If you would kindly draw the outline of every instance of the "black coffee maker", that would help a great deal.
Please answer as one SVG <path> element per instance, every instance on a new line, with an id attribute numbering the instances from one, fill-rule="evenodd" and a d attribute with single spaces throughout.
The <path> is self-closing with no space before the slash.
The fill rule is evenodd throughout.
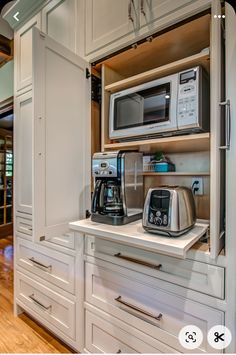
<path id="1" fill-rule="evenodd" d="M 95 153 L 93 157 L 92 167 L 95 185 L 94 191 L 92 199 L 91 218 L 92 221 L 115 225 L 121 225 L 142 218 L 143 198 L 143 187 L 142 164 L 142 154 L 138 152 L 133 152 L 116 151 L 112 152 Z"/>

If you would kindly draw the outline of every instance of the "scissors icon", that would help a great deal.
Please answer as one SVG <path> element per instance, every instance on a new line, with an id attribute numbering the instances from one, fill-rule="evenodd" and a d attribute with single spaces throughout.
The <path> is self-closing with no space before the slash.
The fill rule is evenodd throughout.
<path id="1" fill-rule="evenodd" d="M 215 332 L 214 335 L 215 337 L 214 342 L 218 343 L 219 341 L 219 340 L 223 341 L 226 339 L 223 338 L 224 334 L 225 333 L 220 334 L 219 332 Z"/>

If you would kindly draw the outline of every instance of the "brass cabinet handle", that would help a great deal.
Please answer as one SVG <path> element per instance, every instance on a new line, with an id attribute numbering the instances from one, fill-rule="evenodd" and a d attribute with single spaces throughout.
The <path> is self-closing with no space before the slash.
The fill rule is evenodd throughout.
<path id="1" fill-rule="evenodd" d="M 218 147 L 223 150 L 229 150 L 230 148 L 231 130 L 231 122 L 230 105 L 230 101 L 228 98 L 226 101 L 222 102 L 220 102 L 219 106 L 224 106 L 226 110 L 225 123 L 225 145 L 223 146 Z"/>
<path id="2" fill-rule="evenodd" d="M 138 312 L 155 319 L 156 320 L 160 321 L 162 318 L 162 314 L 160 313 L 158 314 L 160 315 L 156 316 L 146 311 L 142 310 L 142 309 L 131 304 L 127 302 L 122 300 L 122 296 L 119 296 L 114 300 L 136 311 L 138 311 Z"/>
<path id="3" fill-rule="evenodd" d="M 35 298 L 34 294 L 33 294 L 29 296 L 30 299 L 39 306 L 45 311 L 46 311 L 52 308 L 52 307 L 51 305 L 47 306 L 45 306 L 39 301 Z"/>
<path id="4" fill-rule="evenodd" d="M 150 263 L 137 259 L 131 257 L 125 256 L 120 253 L 116 253 L 118 254 L 114 254 L 114 256 L 124 260 L 128 261 L 141 265 L 146 266 L 153 269 L 159 270 L 162 266 L 162 264 L 155 265 L 155 264 Z"/>
<path id="5" fill-rule="evenodd" d="M 132 4 L 134 6 L 133 0 L 130 0 L 128 6 L 128 19 L 132 22 L 134 23 L 134 20 L 131 13 L 132 11 Z"/>
<path id="6" fill-rule="evenodd" d="M 29 258 L 30 261 L 37 266 L 43 267 L 43 268 L 47 269 L 51 269 L 52 267 L 52 265 L 45 265 L 38 261 L 33 258 L 35 257 L 33 257 Z"/>
<path id="7" fill-rule="evenodd" d="M 140 10 L 144 17 L 145 15 L 146 17 L 146 14 L 144 10 L 144 0 L 141 0 L 141 3 Z"/>

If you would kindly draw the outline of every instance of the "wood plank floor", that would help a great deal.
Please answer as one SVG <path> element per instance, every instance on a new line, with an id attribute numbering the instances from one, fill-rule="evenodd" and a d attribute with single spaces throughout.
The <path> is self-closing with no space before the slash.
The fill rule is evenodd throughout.
<path id="1" fill-rule="evenodd" d="M 5 239 L 0 239 L 0 353 L 71 353 L 73 351 L 64 345 L 51 334 L 45 330 L 32 320 L 27 315 L 23 314 L 18 317 L 14 317 L 13 312 L 13 253 L 12 236 Z"/>

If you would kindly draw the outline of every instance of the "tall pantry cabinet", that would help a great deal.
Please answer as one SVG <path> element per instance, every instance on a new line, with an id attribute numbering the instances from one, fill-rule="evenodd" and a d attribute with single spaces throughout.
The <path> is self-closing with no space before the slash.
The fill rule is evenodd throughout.
<path id="1" fill-rule="evenodd" d="M 235 202 L 233 182 L 235 178 L 234 160 L 235 154 L 234 139 L 231 140 L 231 148 L 224 153 L 220 153 L 219 147 L 224 141 L 220 135 L 221 119 L 224 124 L 224 114 L 218 103 L 229 98 L 231 102 L 231 129 L 233 138 L 235 109 L 234 89 L 235 81 L 235 39 L 232 35 L 236 25 L 233 10 L 229 5 L 225 5 L 226 71 L 226 97 L 221 96 L 221 34 L 222 22 L 213 16 L 221 13 L 220 0 L 184 0 L 122 1 L 123 5 L 115 0 L 46 0 L 28 21 L 15 30 L 15 187 L 15 313 L 26 311 L 77 351 L 84 352 L 85 326 L 92 333 L 92 324 L 95 318 L 90 319 L 89 311 L 84 321 L 84 286 L 88 279 L 84 271 L 84 243 L 83 236 L 68 230 L 68 222 L 82 218 L 90 207 L 90 110 L 90 82 L 87 62 L 76 55 L 85 55 L 85 59 L 96 64 L 99 57 L 104 59 L 103 65 L 98 64 L 103 83 L 110 91 L 123 77 L 118 75 L 120 63 L 116 56 L 113 63 L 118 69 L 106 66 L 107 55 L 143 39 L 146 46 L 155 46 L 155 39 L 146 37 L 158 32 L 164 29 L 205 11 L 211 7 L 210 34 L 197 51 L 182 55 L 186 48 L 197 42 L 200 37 L 178 46 L 181 56 L 169 52 L 167 60 L 174 62 L 181 59 L 185 64 L 199 58 L 205 58 L 211 75 L 212 99 L 211 115 L 213 124 L 207 138 L 207 148 L 211 153 L 210 191 L 211 203 L 211 219 L 210 249 L 205 242 L 206 251 L 190 252 L 188 261 L 197 266 L 199 262 L 208 270 L 219 268 L 223 273 L 213 283 L 222 297 L 207 297 L 207 305 L 225 315 L 225 323 L 231 330 L 235 329 L 235 313 L 236 281 L 232 274 L 235 269 L 235 219 L 233 206 Z M 218 255 L 221 250 L 223 238 L 219 221 L 221 201 L 219 172 L 220 168 L 219 159 L 223 154 L 226 159 L 226 241 L 225 254 Z M 203 290 L 195 293 L 187 287 L 181 288 L 176 277 L 167 285 L 187 293 L 187 298 L 195 297 L 195 301 L 204 304 Z M 104 150 L 124 147 L 126 143 L 113 144 L 106 140 L 103 127 L 102 137 Z M 125 71 L 131 64 L 127 60 L 122 73 L 127 80 L 137 73 L 143 75 L 142 71 L 130 74 Z M 132 331 L 136 332 L 135 343 L 142 345 L 143 336 L 133 326 Z M 113 1 L 119 9 L 119 16 L 110 13 L 109 6 Z M 102 104 L 102 116 L 106 109 L 108 94 L 104 89 Z M 104 330 L 106 326 L 104 320 L 96 319 L 97 324 Z M 236 347 L 234 339 L 227 351 L 235 352 Z M 191 267 L 188 271 L 192 278 L 194 271 Z M 138 66 L 147 65 L 139 59 Z M 157 68 L 169 63 L 163 61 Z M 96 10 L 98 1 L 102 5 Z M 137 70 L 137 65 L 129 70 Z M 200 146 L 202 141 L 197 137 Z M 141 149 L 144 142 L 140 142 Z M 99 26 L 99 31 L 94 31 Z"/>
<path id="2" fill-rule="evenodd" d="M 89 207 L 90 187 L 90 81 L 86 74 L 87 63 L 67 48 L 40 31 L 40 15 L 37 15 L 16 32 L 15 39 L 16 52 L 15 61 L 15 125 L 14 129 L 15 149 L 15 180 L 16 184 L 15 213 L 15 311 L 17 315 L 24 309 L 74 348 L 83 350 L 83 331 L 76 333 L 77 327 L 83 328 L 83 315 L 80 314 L 83 289 L 79 283 L 83 281 L 76 269 L 83 271 L 81 255 L 76 251 L 80 242 L 69 229 L 68 222 L 85 217 L 85 210 Z"/>

